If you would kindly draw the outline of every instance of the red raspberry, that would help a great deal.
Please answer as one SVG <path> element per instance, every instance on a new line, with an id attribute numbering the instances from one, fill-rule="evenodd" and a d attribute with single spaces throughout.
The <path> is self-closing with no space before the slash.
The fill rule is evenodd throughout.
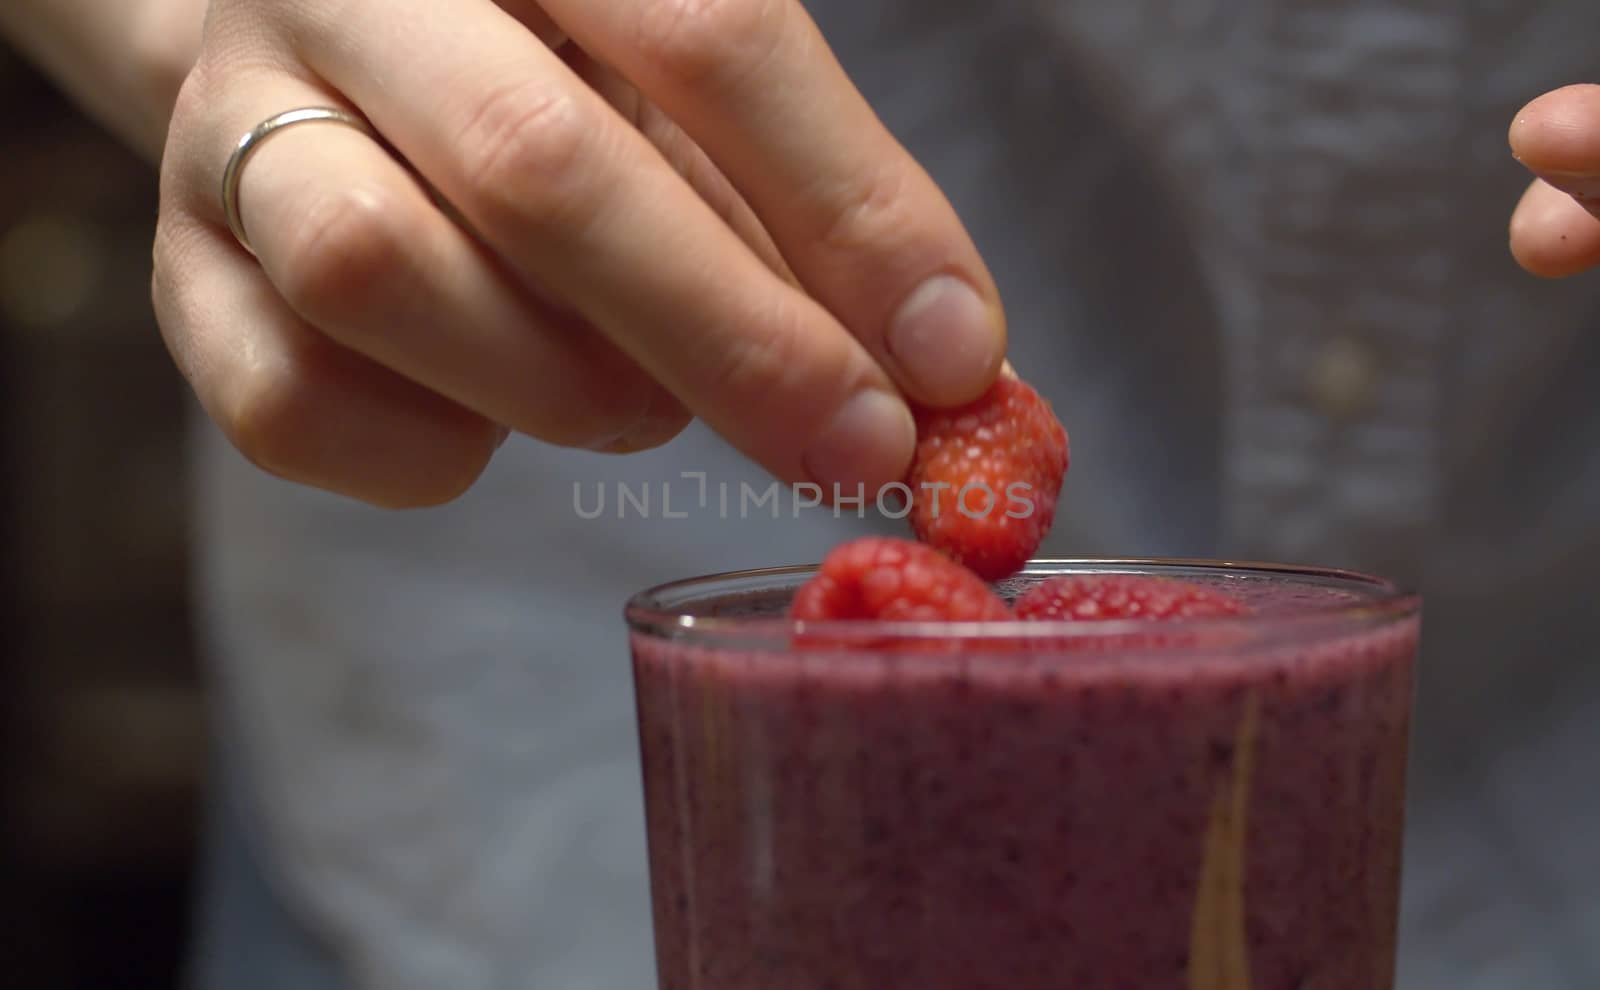
<path id="1" fill-rule="evenodd" d="M 817 573 L 797 591 L 791 606 L 791 618 L 805 620 L 877 619 L 891 621 L 1004 621 L 1011 617 L 1007 605 L 976 575 L 929 547 L 906 540 L 866 536 L 832 550 Z"/>
<path id="2" fill-rule="evenodd" d="M 1068 436 L 1047 402 L 1022 381 L 1003 374 L 983 396 L 961 407 L 917 410 L 918 444 L 907 482 L 912 491 L 911 524 L 918 539 L 946 553 L 985 580 L 997 580 L 1017 572 L 1039 547 L 1053 522 L 1056 502 L 1069 461 Z"/>
<path id="3" fill-rule="evenodd" d="M 1178 619 L 1234 616 L 1245 614 L 1245 608 L 1233 598 L 1211 588 L 1171 578 L 1139 575 L 1113 574 L 1109 575 L 1064 575 L 1048 579 L 1034 586 L 1016 601 L 1013 611 L 1017 618 L 1050 621 L 1087 621 L 1125 619 Z"/>

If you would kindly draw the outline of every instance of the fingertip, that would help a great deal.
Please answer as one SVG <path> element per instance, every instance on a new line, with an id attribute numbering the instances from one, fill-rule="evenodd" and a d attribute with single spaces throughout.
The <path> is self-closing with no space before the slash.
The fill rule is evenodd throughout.
<path id="1" fill-rule="evenodd" d="M 1550 91 L 1532 100 L 1515 115 L 1508 131 L 1508 142 L 1514 158 L 1539 174 L 1580 175 L 1600 173 L 1600 84 L 1576 84 Z"/>
<path id="2" fill-rule="evenodd" d="M 993 382 L 1005 355 L 1004 317 L 996 301 L 987 300 L 966 278 L 940 273 L 925 280 L 906 297 L 893 316 L 885 336 L 885 346 L 903 384 L 919 401 L 936 406 L 956 405 L 977 397 Z"/>
<path id="3" fill-rule="evenodd" d="M 1600 221 L 1569 196 L 1539 180 L 1531 184 L 1514 211 L 1508 229 L 1509 249 L 1516 262 L 1529 273 L 1541 278 L 1556 279 L 1572 276 L 1600 264 Z"/>
<path id="4" fill-rule="evenodd" d="M 853 492 L 860 486 L 870 492 L 903 478 L 909 466 L 915 447 L 916 430 L 910 409 L 899 395 L 876 387 L 868 387 L 847 398 L 810 443 L 802 459 L 805 472 L 811 481 L 831 490 Z"/>

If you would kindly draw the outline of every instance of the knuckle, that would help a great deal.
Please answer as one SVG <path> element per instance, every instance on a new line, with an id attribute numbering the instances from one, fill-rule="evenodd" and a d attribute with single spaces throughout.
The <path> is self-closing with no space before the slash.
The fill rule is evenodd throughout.
<path id="1" fill-rule="evenodd" d="M 705 357 L 709 388 L 733 403 L 767 403 L 775 394 L 789 393 L 791 379 L 812 367 L 803 345 L 804 332 L 800 320 L 786 311 L 778 318 L 759 322 L 760 331 L 739 333 L 733 344 Z"/>
<path id="2" fill-rule="evenodd" d="M 219 425 L 237 450 L 249 461 L 267 472 L 283 477 L 296 477 L 302 474 L 310 458 L 302 411 L 308 400 L 302 378 L 296 374 L 293 365 L 272 363 L 255 365 L 231 383 L 229 401 L 218 417 Z"/>
<path id="3" fill-rule="evenodd" d="M 584 192 L 594 174 L 600 121 L 591 120 L 575 96 L 543 83 L 520 81 L 488 95 L 472 115 L 457 142 L 472 203 L 488 223 L 557 224 L 586 205 L 588 198 Z"/>
<path id="4" fill-rule="evenodd" d="M 450 503 L 466 494 L 476 483 L 488 466 L 495 452 L 497 439 L 492 426 L 482 421 L 464 422 L 456 441 L 436 454 L 436 461 L 411 473 L 405 481 L 369 496 L 369 500 L 388 508 L 401 509 L 434 507 Z"/>
<path id="5" fill-rule="evenodd" d="M 629 383 L 635 391 L 629 394 L 603 384 L 594 388 L 588 398 L 588 404 L 580 416 L 573 418 L 570 411 L 558 419 L 547 410 L 540 410 L 530 429 L 525 431 L 555 445 L 580 449 L 601 449 L 637 428 L 643 416 L 637 396 L 640 383 Z"/>
<path id="6" fill-rule="evenodd" d="M 408 285 L 407 212 L 385 191 L 368 185 L 331 191 L 313 204 L 288 240 L 279 275 L 279 288 L 288 304 L 312 324 L 359 325 L 360 315 L 387 287 Z"/>
<path id="7" fill-rule="evenodd" d="M 463 409 L 433 408 L 410 432 L 400 432 L 404 418 L 367 417 L 330 428 L 329 415 L 341 405 L 337 380 L 320 367 L 316 346 L 279 354 L 232 376 L 223 408 L 216 414 L 218 425 L 241 455 L 263 471 L 281 478 L 339 492 L 388 508 L 413 508 L 446 504 L 471 489 L 493 456 L 496 438 L 492 424 Z"/>
<path id="8" fill-rule="evenodd" d="M 638 47 L 658 70 L 680 83 L 694 85 L 707 82 L 730 86 L 756 69 L 777 47 L 784 24 L 785 4 L 766 0 L 658 0 L 644 4 L 639 34 Z"/>
<path id="9" fill-rule="evenodd" d="M 815 213 L 820 218 L 817 241 L 828 249 L 845 253 L 878 250 L 907 231 L 917 229 L 905 210 L 907 177 L 901 169 L 887 166 L 871 169 L 817 191 L 816 201 L 824 206 Z"/>
<path id="10" fill-rule="evenodd" d="M 634 452 L 654 449 L 664 446 L 683 432 L 693 420 L 692 414 L 666 392 L 651 400 L 648 414 L 624 434 L 616 445 L 619 450 Z"/>

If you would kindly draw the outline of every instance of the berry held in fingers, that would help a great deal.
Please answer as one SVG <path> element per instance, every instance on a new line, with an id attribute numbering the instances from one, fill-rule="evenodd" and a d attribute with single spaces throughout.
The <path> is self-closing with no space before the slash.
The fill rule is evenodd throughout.
<path id="1" fill-rule="evenodd" d="M 1056 503 L 1070 459 L 1067 433 L 1047 402 L 1033 388 L 1013 377 L 1001 376 L 983 396 L 963 406 L 946 409 L 921 409 L 916 412 L 918 444 L 907 482 L 912 493 L 911 524 L 917 538 L 943 552 L 986 580 L 997 580 L 1017 572 L 1037 550 L 1054 521 Z"/>

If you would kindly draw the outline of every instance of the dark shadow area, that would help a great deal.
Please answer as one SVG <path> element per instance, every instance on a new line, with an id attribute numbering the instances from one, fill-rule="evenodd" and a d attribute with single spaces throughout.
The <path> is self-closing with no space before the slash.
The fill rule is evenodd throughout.
<path id="1" fill-rule="evenodd" d="M 191 640 L 187 589 L 183 387 L 163 348 L 149 304 L 149 261 L 156 202 L 155 172 L 107 138 L 16 57 L 0 47 L 0 118 L 6 138 L 0 157 L 0 447 L 5 481 L 0 498 L 5 635 L 0 644 L 0 985 L 21 990 L 137 990 L 178 986 L 186 942 L 205 744 L 203 695 Z"/>

